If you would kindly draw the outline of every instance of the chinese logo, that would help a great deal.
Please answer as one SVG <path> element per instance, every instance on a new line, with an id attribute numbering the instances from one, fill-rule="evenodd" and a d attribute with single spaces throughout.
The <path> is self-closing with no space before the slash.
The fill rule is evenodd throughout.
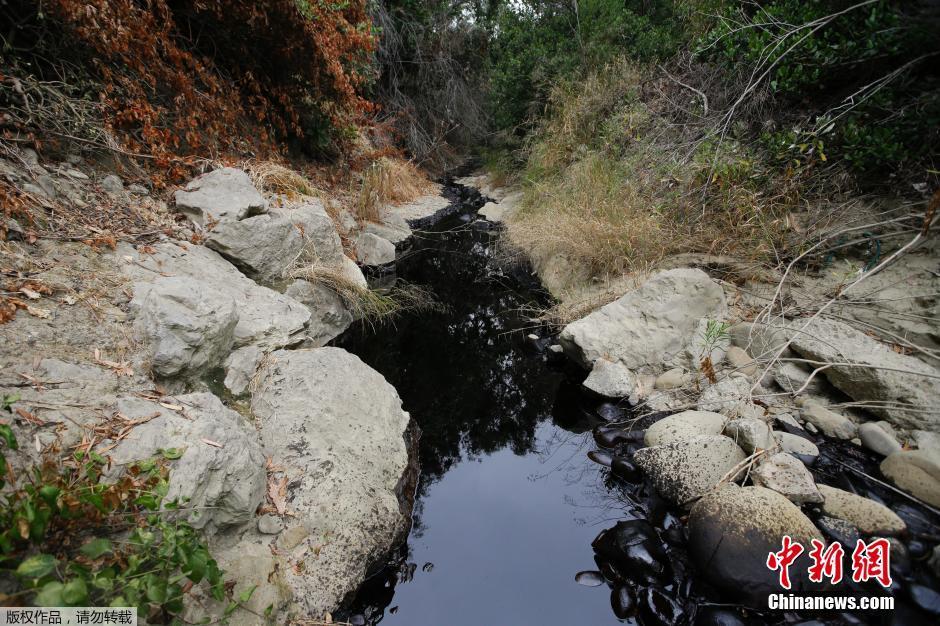
<path id="1" fill-rule="evenodd" d="M 852 580 L 857 583 L 874 580 L 886 588 L 891 586 L 890 563 L 890 545 L 886 538 L 877 538 L 868 543 L 859 538 L 851 556 Z M 808 555 L 813 562 L 808 569 L 809 581 L 820 583 L 826 578 L 836 585 L 843 580 L 843 559 L 845 552 L 840 542 L 834 542 L 827 547 L 823 542 L 813 538 Z M 778 571 L 780 587 L 791 590 L 789 568 L 805 550 L 804 546 L 785 534 L 780 551 L 768 553 L 766 564 L 769 570 Z"/>

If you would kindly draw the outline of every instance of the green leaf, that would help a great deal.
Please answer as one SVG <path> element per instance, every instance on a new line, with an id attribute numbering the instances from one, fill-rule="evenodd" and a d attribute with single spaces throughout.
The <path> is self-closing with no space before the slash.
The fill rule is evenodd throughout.
<path id="1" fill-rule="evenodd" d="M 135 504 L 142 506 L 149 510 L 157 510 L 159 507 L 159 501 L 157 497 L 153 494 L 144 494 L 135 499 Z"/>
<path id="2" fill-rule="evenodd" d="M 14 434 L 10 426 L 6 424 L 0 424 L 0 439 L 6 442 L 7 446 L 11 449 L 15 450 L 18 449 L 18 444 Z"/>
<path id="3" fill-rule="evenodd" d="M 88 590 L 84 579 L 80 578 L 75 578 L 66 583 L 62 590 L 62 598 L 65 604 L 71 606 L 82 606 L 86 603 L 88 596 Z"/>
<path id="4" fill-rule="evenodd" d="M 161 450 L 162 454 L 166 459 L 170 460 L 174 460 L 179 459 L 183 455 L 184 449 L 171 448 Z"/>
<path id="5" fill-rule="evenodd" d="M 96 538 L 84 544 L 80 549 L 80 552 L 91 559 L 96 559 L 111 551 L 111 543 L 108 539 L 100 538 Z"/>
<path id="6" fill-rule="evenodd" d="M 167 595 L 167 585 L 166 580 L 152 574 L 147 577 L 146 588 L 146 593 L 148 600 L 157 604 L 162 604 L 166 601 Z"/>
<path id="7" fill-rule="evenodd" d="M 53 581 L 45 584 L 41 590 L 37 593 L 33 600 L 33 605 L 51 607 L 66 605 L 63 598 L 63 585 L 59 582 Z"/>
<path id="8" fill-rule="evenodd" d="M 57 501 L 58 497 L 61 492 L 61 489 L 52 485 L 43 485 L 39 490 L 39 494 L 50 507 L 57 508 Z"/>
<path id="9" fill-rule="evenodd" d="M 242 591 L 239 595 L 239 603 L 246 603 L 249 601 L 257 587 L 257 585 L 253 585 L 248 588 Z"/>
<path id="10" fill-rule="evenodd" d="M 209 560 L 209 554 L 204 550 L 197 550 L 189 554 L 186 560 L 186 565 L 185 572 L 191 581 L 197 584 L 204 578 Z"/>
<path id="11" fill-rule="evenodd" d="M 48 575 L 54 571 L 56 566 L 56 560 L 52 555 L 44 554 L 39 554 L 24 560 L 17 568 L 16 572 L 20 577 L 30 579 L 38 579 Z"/>

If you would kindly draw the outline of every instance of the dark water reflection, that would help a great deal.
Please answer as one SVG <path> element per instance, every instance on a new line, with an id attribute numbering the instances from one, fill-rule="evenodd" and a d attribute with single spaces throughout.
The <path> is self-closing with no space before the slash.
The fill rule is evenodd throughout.
<path id="1" fill-rule="evenodd" d="M 770 623 L 883 624 L 936 624 L 935 618 L 911 605 L 909 589 L 933 589 L 937 586 L 924 561 L 940 535 L 934 516 L 865 478 L 877 474 L 877 459 L 856 446 L 816 439 L 822 454 L 813 470 L 817 480 L 871 497 L 898 511 L 913 533 L 905 542 L 909 558 L 902 584 L 892 591 L 898 600 L 895 612 L 806 614 L 745 610 L 718 594 L 689 564 L 682 513 L 667 506 L 631 467 L 613 465 L 613 472 L 586 457 L 596 447 L 595 438 L 610 450 L 591 456 L 609 464 L 613 453 L 629 459 L 638 444 L 630 439 L 612 443 L 591 430 L 607 420 L 625 416 L 618 406 L 589 401 L 579 391 L 584 374 L 550 361 L 544 351 L 548 340 L 531 341 L 529 332 L 548 337 L 544 329 L 532 328 L 525 309 L 547 302 L 537 283 L 525 270 L 500 263 L 495 254 L 497 234 L 471 215 L 474 204 L 465 197 L 463 210 L 416 237 L 412 248 L 395 267 L 400 279 L 430 288 L 446 307 L 446 311 L 401 316 L 392 328 L 353 327 L 335 342 L 377 369 L 395 386 L 422 432 L 419 449 L 421 473 L 411 535 L 385 569 L 367 581 L 341 617 L 360 622 L 415 626 L 570 625 L 618 623 L 617 612 L 629 623 L 760 624 Z M 639 567 L 611 574 L 609 561 L 596 560 L 592 542 L 600 531 L 622 521 L 645 539 Z M 599 568 L 617 583 L 594 586 Z"/>
<path id="2" fill-rule="evenodd" d="M 494 233 L 458 214 L 436 225 L 432 231 L 417 237 L 412 249 L 397 263 L 397 275 L 407 282 L 430 287 L 448 311 L 402 316 L 392 329 L 353 328 L 336 342 L 382 373 L 395 386 L 422 431 L 419 450 L 421 469 L 414 528 L 399 560 L 365 584 L 352 608 L 386 624 L 430 625 L 533 624 L 616 623 L 603 591 L 585 588 L 574 581 L 576 572 L 595 568 L 590 542 L 603 526 L 619 516 L 602 482 L 599 466 L 585 461 L 591 435 L 584 435 L 595 423 L 582 405 L 576 378 L 549 363 L 527 336 L 533 330 L 524 310 L 547 301 L 525 270 L 504 268 L 494 257 Z"/>

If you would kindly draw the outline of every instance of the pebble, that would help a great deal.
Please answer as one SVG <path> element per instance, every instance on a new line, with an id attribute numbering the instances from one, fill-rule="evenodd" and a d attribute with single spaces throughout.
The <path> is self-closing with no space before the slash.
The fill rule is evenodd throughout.
<path id="1" fill-rule="evenodd" d="M 921 609 L 932 615 L 940 616 L 940 593 L 923 585 L 916 584 L 908 586 L 908 592 L 912 601 Z"/>
<path id="2" fill-rule="evenodd" d="M 608 452 L 593 450 L 587 453 L 588 458 L 594 462 L 606 467 L 610 467 L 612 462 L 612 455 Z"/>
<path id="3" fill-rule="evenodd" d="M 658 587 L 650 586 L 645 590 L 639 612 L 639 621 L 645 626 L 659 625 L 664 626 L 672 626 L 682 623 L 685 618 L 685 612 L 682 606 Z"/>
<path id="4" fill-rule="evenodd" d="M 824 500 L 823 496 L 817 488 L 812 474 L 808 471 L 803 463 L 789 454 L 781 452 L 766 458 L 757 468 L 752 471 L 751 477 L 755 485 L 766 487 L 783 495 L 796 504 L 815 503 L 820 503 Z"/>
<path id="5" fill-rule="evenodd" d="M 863 446 L 883 456 L 889 456 L 895 452 L 899 451 L 903 448 L 894 435 L 892 426 L 886 422 L 868 422 L 858 426 L 858 431 L 859 437 Z"/>
<path id="6" fill-rule="evenodd" d="M 137 196 L 145 196 L 149 195 L 149 190 L 142 185 L 135 183 L 130 185 L 129 185 L 127 189 L 130 194 Z"/>
<path id="7" fill-rule="evenodd" d="M 819 455 L 819 450 L 815 443 L 804 437 L 780 431 L 774 431 L 774 435 L 780 443 L 782 450 L 789 453 L 793 454 L 805 462 L 807 457 L 812 463 Z"/>
<path id="8" fill-rule="evenodd" d="M 664 578 L 667 574 L 668 559 L 654 528 L 647 521 L 638 519 L 619 522 L 611 528 L 601 531 L 592 543 L 595 552 L 611 564 L 616 572 L 624 579 L 649 582 Z"/>
<path id="9" fill-rule="evenodd" d="M 770 449 L 775 446 L 776 442 L 767 423 L 763 420 L 752 418 L 738 418 L 732 420 L 725 425 L 724 434 L 732 438 L 748 454 L 752 454 L 758 449 Z"/>
<path id="10" fill-rule="evenodd" d="M 834 541 L 840 542 L 844 547 L 849 546 L 855 547 L 857 541 L 861 536 L 857 528 L 848 521 L 823 515 L 816 522 L 817 527 L 828 537 Z"/>
<path id="11" fill-rule="evenodd" d="M 103 178 L 100 184 L 102 189 L 108 193 L 113 195 L 120 194 L 123 190 L 123 183 L 120 177 L 110 174 Z"/>
<path id="12" fill-rule="evenodd" d="M 280 517 L 272 514 L 266 514 L 259 517 L 257 521 L 257 530 L 263 534 L 274 535 L 279 534 L 283 529 L 283 523 Z"/>
<path id="13" fill-rule="evenodd" d="M 576 574 L 575 580 L 578 584 L 590 587 L 595 587 L 604 584 L 604 578 L 601 571 L 583 571 Z"/>
<path id="14" fill-rule="evenodd" d="M 621 456 L 615 456 L 612 461 L 611 466 L 612 473 L 618 477 L 629 482 L 635 482 L 639 480 L 641 474 L 638 468 L 628 458 Z"/>
<path id="15" fill-rule="evenodd" d="M 818 485 L 819 491 L 825 499 L 821 508 L 827 515 L 848 521 L 858 528 L 864 534 L 883 536 L 889 535 L 893 536 L 905 533 L 907 528 L 902 519 L 887 507 L 874 501 L 856 494 L 825 485 Z"/>
<path id="16" fill-rule="evenodd" d="M 851 420 L 815 402 L 805 402 L 802 411 L 802 416 L 806 422 L 815 426 L 827 436 L 847 440 L 854 438 L 857 433 L 857 427 Z"/>
<path id="17" fill-rule="evenodd" d="M 617 618 L 622 620 L 627 619 L 635 615 L 637 611 L 637 606 L 636 599 L 631 588 L 625 584 L 617 584 L 611 591 L 611 606 L 614 613 Z"/>
<path id="18" fill-rule="evenodd" d="M 703 411 L 684 411 L 663 418 L 651 425 L 646 431 L 643 439 L 646 446 L 664 445 L 687 440 L 700 435 L 720 435 L 727 419 L 726 417 L 718 413 Z"/>
<path id="19" fill-rule="evenodd" d="M 751 377 L 757 374 L 758 368 L 757 362 L 749 355 L 747 351 L 737 346 L 730 346 L 726 353 L 726 359 L 733 368 Z"/>
<path id="20" fill-rule="evenodd" d="M 902 450 L 891 455 L 884 459 L 880 466 L 881 472 L 898 487 L 925 501 L 932 506 L 940 507 L 940 468 L 929 453 L 923 450 Z"/>
<path id="21" fill-rule="evenodd" d="M 659 390 L 668 389 L 672 389 L 684 386 L 688 381 L 688 377 L 681 368 L 675 368 L 665 372 L 655 379 L 654 388 Z"/>

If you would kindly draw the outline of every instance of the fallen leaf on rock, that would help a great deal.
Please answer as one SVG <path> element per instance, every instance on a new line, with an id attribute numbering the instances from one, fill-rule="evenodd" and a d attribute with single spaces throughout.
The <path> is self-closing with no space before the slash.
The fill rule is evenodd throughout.
<path id="1" fill-rule="evenodd" d="M 166 402 L 159 402 L 159 404 L 165 408 L 176 411 L 182 411 L 184 406 L 177 404 L 173 404 Z"/>
<path id="2" fill-rule="evenodd" d="M 51 311 L 30 305 L 27 305 L 26 309 L 28 313 L 32 315 L 43 319 L 47 319 L 51 317 Z"/>
<path id="3" fill-rule="evenodd" d="M 118 362 L 102 359 L 99 348 L 95 348 L 94 353 L 94 359 L 96 364 L 105 366 L 113 370 L 117 376 L 126 376 L 131 377 L 134 373 L 129 362 L 124 361 Z"/>
<path id="4" fill-rule="evenodd" d="M 224 445 L 218 442 L 204 438 L 202 438 L 201 441 L 206 444 L 213 447 L 220 448 L 224 448 Z"/>
<path id="5" fill-rule="evenodd" d="M 41 294 L 29 288 L 24 286 L 25 287 L 21 287 L 19 291 L 29 298 L 29 299 L 36 300 L 41 298 Z"/>
<path id="6" fill-rule="evenodd" d="M 279 515 L 284 515 L 287 509 L 286 495 L 288 480 L 286 476 L 279 481 L 272 478 L 269 480 L 268 489 L 268 495 L 276 509 Z"/>

